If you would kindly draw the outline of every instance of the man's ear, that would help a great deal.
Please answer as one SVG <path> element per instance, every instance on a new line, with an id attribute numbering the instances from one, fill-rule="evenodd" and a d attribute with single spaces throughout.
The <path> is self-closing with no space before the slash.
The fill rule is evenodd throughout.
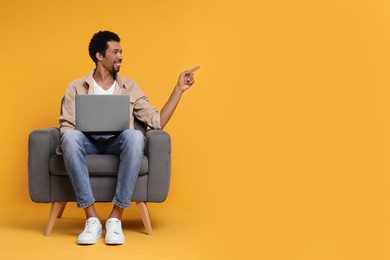
<path id="1" fill-rule="evenodd" d="M 102 60 L 103 56 L 101 53 L 97 52 L 96 52 L 95 56 L 97 60 Z"/>

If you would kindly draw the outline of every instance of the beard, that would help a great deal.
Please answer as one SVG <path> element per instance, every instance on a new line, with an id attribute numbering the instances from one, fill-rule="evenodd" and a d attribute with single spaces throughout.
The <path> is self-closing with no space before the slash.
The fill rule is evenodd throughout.
<path id="1" fill-rule="evenodd" d="M 114 64 L 112 67 L 112 74 L 114 78 L 116 78 L 118 71 L 119 73 L 120 68 L 116 69 Z"/>

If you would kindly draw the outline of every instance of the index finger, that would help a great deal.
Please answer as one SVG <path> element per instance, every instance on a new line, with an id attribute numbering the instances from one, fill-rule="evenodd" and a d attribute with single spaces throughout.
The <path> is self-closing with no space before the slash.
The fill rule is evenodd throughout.
<path id="1" fill-rule="evenodd" d="M 189 70 L 190 74 L 191 73 L 199 69 L 200 67 L 201 66 L 197 66 Z"/>

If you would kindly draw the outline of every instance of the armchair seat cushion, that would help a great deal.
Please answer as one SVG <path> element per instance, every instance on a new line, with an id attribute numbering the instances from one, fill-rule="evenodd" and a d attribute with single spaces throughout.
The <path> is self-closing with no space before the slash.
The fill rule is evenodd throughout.
<path id="1" fill-rule="evenodd" d="M 90 176 L 117 176 L 119 167 L 119 157 L 116 155 L 87 155 L 87 163 Z M 63 155 L 54 155 L 50 157 L 49 168 L 50 174 L 60 176 L 66 176 L 67 174 L 62 156 Z M 144 155 L 141 165 L 139 176 L 146 175 L 148 172 L 148 158 Z"/>

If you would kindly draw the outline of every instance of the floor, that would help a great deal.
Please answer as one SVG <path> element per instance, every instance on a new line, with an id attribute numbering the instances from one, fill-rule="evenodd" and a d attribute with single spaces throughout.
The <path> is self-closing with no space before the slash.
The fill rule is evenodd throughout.
<path id="1" fill-rule="evenodd" d="M 47 238 L 43 233 L 50 208 L 50 204 L 39 204 L 31 203 L 31 205 L 15 208 L 9 207 L 0 209 L 0 229 L 1 233 L 0 240 L 1 247 L 0 254 L 0 259 L 77 259 L 113 259 L 117 256 L 123 259 L 218 259 L 219 253 L 214 251 L 216 245 L 213 240 L 207 220 L 196 219 L 188 216 L 173 216 L 163 212 L 156 214 L 156 207 L 162 206 L 149 206 L 151 217 L 153 232 L 151 236 L 147 235 L 135 205 L 130 209 L 126 211 L 123 220 L 123 227 L 126 240 L 126 244 L 119 246 L 108 246 L 104 244 L 104 238 L 100 239 L 97 244 L 88 246 L 78 246 L 75 241 L 78 233 L 82 231 L 84 224 L 83 212 L 72 203 L 68 204 L 61 219 L 57 220 L 52 232 Z M 106 203 L 101 203 L 96 206 L 101 217 L 108 216 L 111 206 Z"/>

